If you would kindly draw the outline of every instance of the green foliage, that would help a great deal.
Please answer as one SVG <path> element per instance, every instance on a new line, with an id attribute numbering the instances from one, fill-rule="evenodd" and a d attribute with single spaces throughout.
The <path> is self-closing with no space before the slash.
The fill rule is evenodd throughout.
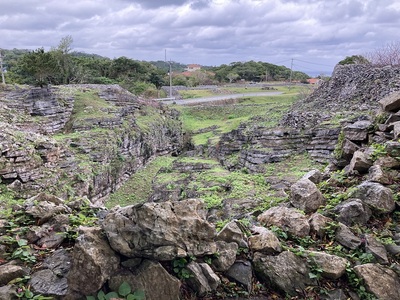
<path id="1" fill-rule="evenodd" d="M 113 291 L 106 293 L 104 291 L 100 290 L 97 294 L 96 296 L 88 296 L 87 295 L 86 300 L 107 300 L 116 299 L 137 300 L 141 300 L 145 299 L 145 295 L 144 292 L 139 290 L 132 292 L 131 286 L 125 281 L 119 286 L 118 291 Z"/>
<path id="2" fill-rule="evenodd" d="M 348 263 L 346 267 L 346 273 L 348 280 L 350 286 L 354 289 L 361 300 L 377 300 L 377 298 L 372 294 L 366 291 L 363 280 L 357 276 L 350 264 Z"/>
<path id="3" fill-rule="evenodd" d="M 187 264 L 189 263 L 187 258 L 181 257 L 182 258 L 177 258 L 172 261 L 172 265 L 174 273 L 176 274 L 178 278 L 183 279 L 187 279 L 191 277 L 191 273 L 189 271 L 186 267 Z"/>
<path id="4" fill-rule="evenodd" d="M 386 149 L 386 144 L 373 143 L 371 146 L 373 149 L 373 153 L 372 151 L 371 157 L 373 161 L 377 160 L 380 156 L 381 157 L 387 156 L 388 153 Z"/>
<path id="5" fill-rule="evenodd" d="M 351 55 L 353 56 L 348 56 L 344 59 L 338 62 L 340 63 L 337 64 L 341 65 L 356 64 L 369 64 L 369 60 L 364 57 L 360 55 Z"/>
<path id="6" fill-rule="evenodd" d="M 333 154 L 336 159 L 338 159 L 342 158 L 343 154 L 343 147 L 345 139 L 345 135 L 343 130 L 342 130 L 339 135 L 338 138 Z"/>

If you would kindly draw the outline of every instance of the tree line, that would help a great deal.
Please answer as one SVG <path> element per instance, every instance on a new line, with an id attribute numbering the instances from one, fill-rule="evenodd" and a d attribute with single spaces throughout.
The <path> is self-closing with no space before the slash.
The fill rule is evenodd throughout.
<path id="1" fill-rule="evenodd" d="M 6 83 L 25 84 L 43 86 L 49 84 L 55 85 L 88 83 L 95 84 L 118 84 L 137 95 L 158 96 L 161 87 L 170 84 L 169 71 L 172 70 L 172 85 L 195 86 L 205 84 L 213 84 L 230 83 L 240 81 L 251 81 L 255 82 L 268 81 L 287 81 L 291 80 L 303 81 L 310 77 L 305 73 L 291 70 L 284 66 L 279 66 L 268 63 L 251 61 L 247 62 L 234 62 L 228 65 L 223 65 L 216 67 L 204 67 L 200 70 L 193 72 L 189 75 L 182 73 L 185 69 L 186 65 L 175 62 L 168 62 L 160 61 L 154 62 L 140 61 L 124 57 L 120 57 L 112 59 L 94 54 L 89 54 L 73 51 L 72 47 L 73 41 L 71 35 L 62 38 L 58 45 L 47 51 L 42 47 L 32 51 L 16 49 L 10 50 L 3 50 L 3 57 L 6 73 Z"/>

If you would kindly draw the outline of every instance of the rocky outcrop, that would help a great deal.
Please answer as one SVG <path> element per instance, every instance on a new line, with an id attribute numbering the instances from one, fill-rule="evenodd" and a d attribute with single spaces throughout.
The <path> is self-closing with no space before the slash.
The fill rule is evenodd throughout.
<path id="1" fill-rule="evenodd" d="M 94 202 L 102 204 L 102 200 L 118 187 L 132 174 L 156 155 L 179 152 L 182 144 L 181 126 L 176 113 L 156 103 L 143 101 L 118 86 L 88 85 L 73 85 L 69 86 L 51 87 L 47 89 L 27 88 L 7 88 L 0 93 L 0 115 L 2 119 L 0 137 L 0 180 L 26 198 L 45 191 L 66 198 L 72 196 L 86 196 Z"/>

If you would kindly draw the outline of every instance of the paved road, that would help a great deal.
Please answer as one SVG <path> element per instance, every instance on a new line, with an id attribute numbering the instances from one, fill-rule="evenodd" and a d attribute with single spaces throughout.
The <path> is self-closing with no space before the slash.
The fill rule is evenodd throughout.
<path id="1" fill-rule="evenodd" d="M 168 100 L 162 101 L 163 103 L 168 104 L 173 104 L 174 102 L 179 105 L 183 105 L 197 103 L 209 102 L 222 100 L 233 99 L 241 98 L 245 97 L 266 96 L 273 96 L 282 94 L 282 92 L 248 92 L 250 93 L 233 94 L 208 97 L 198 98 L 179 100 Z"/>

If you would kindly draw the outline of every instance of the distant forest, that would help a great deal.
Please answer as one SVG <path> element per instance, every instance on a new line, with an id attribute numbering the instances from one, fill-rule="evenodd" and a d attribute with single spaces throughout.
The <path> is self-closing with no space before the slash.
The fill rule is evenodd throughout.
<path id="1" fill-rule="evenodd" d="M 5 73 L 6 83 L 21 84 L 27 84 L 39 86 L 50 84 L 54 85 L 80 83 L 103 84 L 118 84 L 137 95 L 150 96 L 154 94 L 159 95 L 160 88 L 165 85 L 169 85 L 169 70 L 171 69 L 172 85 L 196 86 L 207 84 L 220 84 L 237 82 L 288 81 L 305 81 L 309 76 L 303 72 L 293 71 L 286 67 L 263 62 L 250 61 L 246 62 L 234 62 L 228 65 L 223 65 L 215 67 L 204 66 L 199 70 L 190 73 L 184 72 L 187 66 L 177 62 L 153 61 L 140 61 L 124 57 L 120 57 L 112 59 L 98 55 L 72 51 L 72 38 L 68 36 L 61 40 L 58 46 L 46 51 L 42 48 L 34 50 L 15 49 L 9 50 L 1 50 L 3 59 L 3 65 Z"/>

